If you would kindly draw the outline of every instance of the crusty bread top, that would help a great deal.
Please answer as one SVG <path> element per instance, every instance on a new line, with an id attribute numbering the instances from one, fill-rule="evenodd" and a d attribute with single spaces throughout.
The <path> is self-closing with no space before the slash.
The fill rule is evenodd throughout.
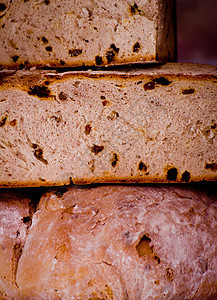
<path id="1" fill-rule="evenodd" d="M 167 64 L 159 67 L 135 69 L 129 72 L 123 69 L 106 71 L 67 72 L 61 73 L 49 71 L 10 71 L 2 72 L 0 93 L 1 121 L 0 133 L 1 137 L 0 160 L 2 171 L 0 175 L 1 186 L 22 186 L 59 185 L 71 183 L 116 182 L 184 182 L 206 180 L 217 180 L 217 86 L 217 71 L 215 66 L 188 64 Z"/>
<path id="2" fill-rule="evenodd" d="M 175 44 L 174 31 L 174 0 L 140 0 L 136 1 L 130 0 L 82 0 L 78 1 L 58 0 L 53 1 L 45 0 L 29 1 L 15 0 L 2 2 L 0 14 L 0 63 L 2 67 L 14 68 L 20 66 L 32 66 L 45 67 L 43 66 L 59 67 L 89 65 L 112 65 L 135 62 L 166 61 L 174 61 Z"/>
<path id="3" fill-rule="evenodd" d="M 216 281 L 217 277 L 217 246 L 215 242 L 217 237 L 217 209 L 216 196 L 210 196 L 210 191 L 204 191 L 201 187 L 195 188 L 191 185 L 183 186 L 171 185 L 123 186 L 103 186 L 92 188 L 66 188 L 54 189 L 43 195 L 35 212 L 32 217 L 29 229 L 25 228 L 24 222 L 28 215 L 28 203 L 11 195 L 6 197 L 8 201 L 0 200 L 1 212 L 11 220 L 12 226 L 8 226 L 8 222 L 0 217 L 0 292 L 9 299 L 21 300 L 26 299 L 42 300 L 46 299 L 85 300 L 103 299 L 108 300 L 180 299 L 215 300 L 217 293 Z M 0 189 L 0 199 L 4 195 Z"/>

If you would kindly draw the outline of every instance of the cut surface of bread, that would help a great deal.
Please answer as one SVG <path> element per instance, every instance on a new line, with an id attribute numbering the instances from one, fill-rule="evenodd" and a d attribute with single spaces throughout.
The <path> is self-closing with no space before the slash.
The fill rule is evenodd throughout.
<path id="1" fill-rule="evenodd" d="M 58 67 L 90 65 L 111 65 L 141 62 L 152 62 L 159 61 L 163 62 L 174 61 L 175 40 L 174 35 L 174 0 L 140 0 L 136 1 L 128 0 L 82 0 L 78 1 L 58 0 L 54 1 L 44 0 L 30 1 L 16 0 L 12 1 L 6 0 L 1 3 L 0 20 L 0 66 L 10 68 L 28 66 L 44 67 L 45 66 Z"/>
<path id="2" fill-rule="evenodd" d="M 19 300 L 28 299 L 38 300 L 45 299 L 79 299 L 83 300 L 96 299 L 130 300 L 157 299 L 163 300 L 186 299 L 200 299 L 214 300 L 217 296 L 217 254 L 216 236 L 217 230 L 217 209 L 216 196 L 208 196 L 208 192 L 188 186 L 175 186 L 170 184 L 141 187 L 131 186 L 104 186 L 93 188 L 61 188 L 43 195 L 28 229 L 24 231 L 23 241 L 19 247 L 22 251 L 16 256 L 17 240 L 21 238 L 22 233 L 20 225 L 27 212 L 20 211 L 21 203 L 7 197 L 8 201 L 0 202 L 1 212 L 10 217 L 13 227 L 8 227 L 0 218 L 1 232 L 4 243 L 0 249 L 0 253 L 4 253 L 5 262 L 0 261 L 3 265 L 0 269 L 0 291 L 6 298 Z M 16 272 L 12 273 L 13 253 L 16 258 Z M 20 236 L 16 237 L 19 229 Z"/>
<path id="3" fill-rule="evenodd" d="M 215 66 L 187 64 L 166 64 L 162 66 L 128 71 L 124 70 L 105 72 L 100 71 L 86 72 L 49 73 L 48 71 L 11 71 L 1 72 L 0 103 L 0 186 L 19 186 L 62 185 L 73 182 L 76 184 L 100 182 L 114 183 L 127 182 L 168 182 L 213 181 L 217 179 L 217 71 Z"/>

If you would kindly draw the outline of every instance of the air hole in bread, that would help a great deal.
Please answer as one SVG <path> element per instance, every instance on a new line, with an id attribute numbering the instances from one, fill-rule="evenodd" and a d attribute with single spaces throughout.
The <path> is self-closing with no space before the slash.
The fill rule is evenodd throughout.
<path id="1" fill-rule="evenodd" d="M 147 235 L 143 235 L 136 247 L 137 252 L 140 258 L 141 257 L 147 257 L 152 259 L 156 261 L 159 265 L 161 262 L 160 258 L 154 253 L 154 247 L 152 246 L 150 246 L 151 240 Z"/>
<path id="2" fill-rule="evenodd" d="M 139 51 L 141 47 L 139 43 L 140 42 L 136 42 L 133 46 L 133 52 L 139 52 Z"/>
<path id="3" fill-rule="evenodd" d="M 155 83 L 165 86 L 169 85 L 172 81 L 169 81 L 167 78 L 163 77 L 158 77 L 160 78 L 155 78 L 154 82 L 155 80 Z"/>
<path id="4" fill-rule="evenodd" d="M 65 61 L 61 60 L 60 59 L 60 64 L 63 65 L 65 65 Z"/>
<path id="5" fill-rule="evenodd" d="M 108 64 L 109 62 L 110 64 L 113 60 L 115 56 L 114 52 L 112 50 L 108 50 L 110 51 L 107 51 L 106 56 Z"/>
<path id="6" fill-rule="evenodd" d="M 159 265 L 160 263 L 161 262 L 159 257 L 155 255 L 154 256 L 154 260 L 156 260 Z"/>
<path id="7" fill-rule="evenodd" d="M 217 124 L 215 122 L 214 124 L 214 120 L 212 125 L 211 126 L 212 131 L 213 130 L 217 129 Z"/>
<path id="8" fill-rule="evenodd" d="M 81 54 L 82 53 L 82 49 L 70 49 L 68 52 L 68 53 L 71 57 L 75 57 Z"/>
<path id="9" fill-rule="evenodd" d="M 4 116 L 0 121 L 0 127 L 2 127 L 6 124 L 7 118 L 7 116 Z"/>
<path id="10" fill-rule="evenodd" d="M 52 47 L 51 46 L 47 46 L 45 49 L 47 50 L 45 51 L 52 52 Z"/>
<path id="11" fill-rule="evenodd" d="M 187 171 L 185 171 L 182 175 L 182 176 L 181 180 L 185 182 L 189 182 L 190 180 L 190 173 Z"/>
<path id="12" fill-rule="evenodd" d="M 6 5 L 2 3 L 0 3 L 0 12 L 4 11 L 6 9 Z"/>
<path id="13" fill-rule="evenodd" d="M 43 158 L 43 150 L 39 147 L 38 146 L 38 145 L 33 143 L 32 146 L 34 150 L 35 148 L 34 155 L 39 161 L 40 161 L 47 165 L 48 163 L 48 161 L 47 160 Z"/>
<path id="14" fill-rule="evenodd" d="M 97 55 L 95 58 L 96 65 L 101 65 L 102 63 L 102 57 Z"/>
<path id="15" fill-rule="evenodd" d="M 167 179 L 170 181 L 175 181 L 177 178 L 178 172 L 176 168 L 174 167 L 175 168 L 170 168 L 167 172 Z"/>
<path id="16" fill-rule="evenodd" d="M 140 257 L 147 255 L 149 256 L 153 254 L 153 247 L 150 246 L 151 239 L 148 237 L 149 236 L 143 235 L 139 242 L 136 246 L 136 249 L 139 256 Z"/>
<path id="17" fill-rule="evenodd" d="M 29 229 L 32 223 L 32 220 L 30 216 L 26 216 L 25 218 L 24 216 L 22 220 L 25 225 L 26 225 L 27 229 Z"/>
<path id="18" fill-rule="evenodd" d="M 43 182 L 47 181 L 43 178 L 39 177 L 38 179 Z"/>
<path id="19" fill-rule="evenodd" d="M 138 167 L 139 171 L 144 172 L 148 171 L 147 170 L 147 166 L 141 161 L 140 160 Z"/>
<path id="20" fill-rule="evenodd" d="M 17 61 L 19 58 L 19 56 L 15 55 L 16 56 L 12 56 L 12 58 L 13 62 L 17 62 Z"/>
<path id="21" fill-rule="evenodd" d="M 118 155 L 115 153 L 113 153 L 111 161 L 112 167 L 115 167 L 117 164 L 119 160 Z"/>
<path id="22" fill-rule="evenodd" d="M 217 164 L 215 163 L 206 163 L 205 168 L 206 169 L 210 169 L 211 171 L 215 171 L 216 173 L 217 169 Z"/>
<path id="23" fill-rule="evenodd" d="M 118 54 L 119 50 L 120 49 L 116 47 L 115 44 L 111 44 L 110 47 L 114 52 Z"/>
<path id="24" fill-rule="evenodd" d="M 20 63 L 18 69 L 21 70 L 25 68 L 25 66 L 22 62 L 21 65 Z"/>
<path id="25" fill-rule="evenodd" d="M 50 91 L 47 86 L 43 86 L 35 85 L 37 86 L 30 87 L 29 91 L 28 92 L 29 95 L 38 96 L 40 98 L 48 98 L 50 95 Z"/>
<path id="26" fill-rule="evenodd" d="M 43 35 L 42 40 L 42 42 L 45 44 L 49 43 L 48 42 L 47 37 L 46 39 Z"/>
<path id="27" fill-rule="evenodd" d="M 138 6 L 135 2 L 134 5 L 130 5 L 130 11 L 132 15 L 137 14 L 138 14 L 142 11 L 138 8 Z"/>

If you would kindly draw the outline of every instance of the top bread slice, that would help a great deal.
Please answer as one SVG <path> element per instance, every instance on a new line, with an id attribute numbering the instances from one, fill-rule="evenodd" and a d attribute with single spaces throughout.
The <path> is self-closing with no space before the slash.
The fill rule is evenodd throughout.
<path id="1" fill-rule="evenodd" d="M 62 185 L 72 182 L 79 184 L 93 183 L 148 182 L 168 182 L 213 181 L 217 180 L 217 68 L 213 66 L 192 64 L 167 64 L 157 67 L 104 72 L 100 71 L 72 72 L 61 73 L 35 70 L 35 71 L 1 71 L 0 106 L 0 186 L 19 186 Z"/>
<path id="2" fill-rule="evenodd" d="M 82 0 L 78 1 L 58 0 L 54 1 L 46 0 L 27 1 L 19 0 L 10 1 L 6 0 L 1 3 L 0 12 L 0 66 L 10 68 L 29 66 L 42 67 L 46 66 L 57 67 L 70 67 L 86 65 L 90 66 L 97 65 L 112 65 L 145 62 L 165 62 L 174 60 L 174 46 L 175 42 L 174 33 L 175 15 L 174 0 L 140 0 L 136 1 L 130 0 Z"/>

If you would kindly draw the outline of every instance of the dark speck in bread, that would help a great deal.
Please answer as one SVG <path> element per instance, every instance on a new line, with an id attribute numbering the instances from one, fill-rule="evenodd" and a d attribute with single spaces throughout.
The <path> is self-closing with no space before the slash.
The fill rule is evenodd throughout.
<path id="1" fill-rule="evenodd" d="M 167 172 L 167 179 L 170 181 L 176 181 L 178 173 L 177 169 L 174 167 L 172 168 L 170 168 Z"/>
<path id="2" fill-rule="evenodd" d="M 156 84 L 159 84 L 165 86 L 169 85 L 172 81 L 169 81 L 167 78 L 163 77 L 157 77 L 159 78 L 155 78 L 155 80 L 154 80 Z"/>
<path id="3" fill-rule="evenodd" d="M 38 96 L 40 98 L 48 98 L 50 95 L 50 91 L 47 86 L 43 86 L 35 85 L 37 86 L 30 87 L 28 93 L 29 95 Z"/>

